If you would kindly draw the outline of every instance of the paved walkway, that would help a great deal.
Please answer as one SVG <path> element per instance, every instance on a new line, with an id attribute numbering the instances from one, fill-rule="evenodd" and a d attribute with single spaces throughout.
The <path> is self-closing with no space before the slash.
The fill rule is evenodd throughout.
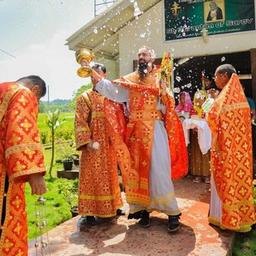
<path id="1" fill-rule="evenodd" d="M 189 177 L 175 183 L 176 195 L 178 200 L 178 204 L 182 212 L 181 222 L 182 224 L 181 229 L 175 234 L 169 234 L 167 231 L 167 215 L 155 212 L 151 213 L 151 227 L 147 229 L 143 229 L 133 220 L 127 220 L 126 216 L 122 216 L 117 219 L 116 223 L 107 223 L 92 227 L 86 232 L 80 233 L 77 229 L 77 222 L 79 217 L 74 218 L 57 227 L 49 232 L 50 250 L 52 256 L 84 256 L 88 255 L 93 256 L 99 255 L 104 256 L 185 256 L 226 256 L 230 251 L 233 238 L 233 233 L 226 231 L 221 231 L 208 225 L 207 219 L 209 196 L 209 185 L 202 183 L 193 183 Z M 32 242 L 30 248 L 30 256 L 35 256 L 35 250 Z"/>

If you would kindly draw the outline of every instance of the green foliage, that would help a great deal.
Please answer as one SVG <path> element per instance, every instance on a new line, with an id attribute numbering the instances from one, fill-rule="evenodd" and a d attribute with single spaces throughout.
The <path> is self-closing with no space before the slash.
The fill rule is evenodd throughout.
<path id="1" fill-rule="evenodd" d="M 44 213 L 44 217 L 47 222 L 47 228 L 45 231 L 49 230 L 58 225 L 71 218 L 70 205 L 77 205 L 77 191 L 76 189 L 78 181 L 61 179 L 56 179 L 47 181 L 48 192 L 43 196 L 46 200 L 45 204 L 42 209 L 43 213 Z M 31 195 L 30 187 L 26 185 L 26 191 L 27 211 L 28 215 L 29 235 L 29 239 L 32 239 L 36 237 L 40 234 L 38 229 L 36 226 L 36 210 L 38 209 L 36 201 L 39 197 Z M 70 192 L 68 199 L 64 193 L 60 193 L 60 187 L 65 187 L 72 188 L 73 193 Z"/>
<path id="2" fill-rule="evenodd" d="M 254 229 L 247 233 L 236 233 L 232 253 L 233 256 L 255 256 L 256 254 L 256 242 L 255 244 L 256 238 L 256 231 L 255 226 L 254 224 Z M 254 187 L 254 203 L 256 207 L 256 187 Z"/>
<path id="3" fill-rule="evenodd" d="M 76 101 L 79 96 L 86 91 L 90 90 L 92 88 L 92 84 L 90 83 L 82 86 L 76 91 L 75 92 L 73 95 L 72 99 L 69 104 L 69 108 L 73 110 L 74 110 L 76 105 Z"/>
<path id="4" fill-rule="evenodd" d="M 256 242 L 255 244 L 256 238 L 256 230 L 253 230 L 248 233 L 237 233 L 235 236 L 234 245 L 232 253 L 233 256 L 255 256 L 256 254 Z"/>
<path id="5" fill-rule="evenodd" d="M 74 141 L 75 137 L 74 132 L 74 130 L 70 128 L 65 126 L 64 124 L 61 129 L 56 130 L 56 135 L 55 133 L 56 139 L 66 140 L 70 140 Z"/>
<path id="6" fill-rule="evenodd" d="M 41 101 L 39 101 L 39 113 L 41 113 L 45 112 L 46 107 L 44 103 Z"/>
<path id="7" fill-rule="evenodd" d="M 50 178 L 52 178 L 52 171 L 54 159 L 55 151 L 55 133 L 56 129 L 60 126 L 61 122 L 65 122 L 64 121 L 60 121 L 60 112 L 58 109 L 53 112 L 48 112 L 47 117 L 47 125 L 51 132 L 51 159 L 49 171 Z"/>
<path id="8" fill-rule="evenodd" d="M 40 134 L 41 143 L 44 144 L 45 144 L 49 143 L 51 138 L 50 131 L 42 131 Z"/>
<path id="9" fill-rule="evenodd" d="M 55 100 L 48 102 L 50 103 L 43 101 L 45 102 L 41 101 L 39 107 L 39 111 L 40 113 L 44 113 L 49 111 L 53 112 L 58 109 L 61 111 L 59 112 L 69 112 L 72 110 L 69 108 L 69 104 L 70 100 L 57 99 Z"/>
<path id="10" fill-rule="evenodd" d="M 57 184 L 58 190 L 60 192 L 58 193 L 63 195 L 67 203 L 69 204 L 70 208 L 70 209 L 78 205 L 78 180 L 73 180 L 75 181 L 71 182 L 65 179 L 61 179 L 63 180 Z"/>
<path id="11" fill-rule="evenodd" d="M 54 129 L 54 130 L 58 127 L 60 126 L 60 122 L 59 118 L 60 116 L 60 112 L 58 108 L 57 110 L 50 112 L 52 111 L 48 111 L 47 116 L 47 125 L 50 129 Z"/>
<path id="12" fill-rule="evenodd" d="M 70 207 L 77 203 L 77 194 L 78 180 L 54 179 L 50 179 L 47 173 L 45 177 L 48 191 L 44 196 L 47 200 L 44 207 L 45 215 L 44 215 L 47 222 L 47 230 L 51 229 L 71 218 Z M 28 184 L 26 187 L 26 210 L 28 215 L 29 235 L 29 239 L 33 239 L 39 235 L 38 230 L 35 224 L 36 220 L 36 202 L 39 196 L 31 196 L 31 190 Z M 69 196 L 73 198 L 67 202 L 65 195 L 60 192 L 60 187 L 64 186 L 73 188 L 74 196 Z M 51 150 L 45 150 L 44 153 L 45 158 L 46 166 L 49 166 L 51 157 Z M 53 175 L 56 176 L 56 171 L 62 169 L 62 164 L 57 164 L 55 163 L 53 167 Z M 65 185 L 59 185 L 63 183 Z"/>
<path id="13" fill-rule="evenodd" d="M 63 160 L 71 160 L 73 159 L 76 154 L 77 156 L 77 152 L 76 150 L 73 142 L 69 142 L 61 140 L 60 139 L 56 145 L 57 157 L 57 158 Z"/>
<path id="14" fill-rule="evenodd" d="M 55 136 L 56 140 L 60 139 L 65 140 L 74 140 L 74 113 L 60 113 L 59 119 L 60 125 L 56 130 L 55 132 Z M 51 142 L 51 133 L 47 125 L 47 114 L 45 113 L 40 113 L 38 119 L 38 126 L 40 131 L 40 135 L 41 141 L 43 144 L 47 144 Z"/>

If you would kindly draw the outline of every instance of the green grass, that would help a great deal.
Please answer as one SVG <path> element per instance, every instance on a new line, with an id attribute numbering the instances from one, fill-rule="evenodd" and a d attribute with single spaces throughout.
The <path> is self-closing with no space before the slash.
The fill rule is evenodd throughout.
<path id="1" fill-rule="evenodd" d="M 255 256 L 256 254 L 256 230 L 255 228 L 250 231 L 251 232 L 245 233 L 236 233 L 235 237 L 234 244 L 232 252 L 232 256 Z M 256 187 L 254 187 L 254 203 L 256 206 Z"/>
<path id="2" fill-rule="evenodd" d="M 234 256 L 255 256 L 256 254 L 256 230 L 253 230 L 248 233 L 242 234 L 237 233 L 235 236 L 234 244 L 232 254 Z"/>
<path id="3" fill-rule="evenodd" d="M 40 231 L 36 226 L 37 221 L 36 213 L 39 209 L 42 213 L 43 219 L 47 221 L 47 227 L 42 231 L 47 231 L 58 225 L 66 220 L 71 219 L 70 205 L 66 200 L 63 194 L 61 194 L 58 188 L 58 184 L 62 183 L 72 183 L 72 181 L 65 180 L 59 179 L 55 179 L 57 180 L 47 182 L 48 192 L 43 196 L 46 200 L 45 204 L 41 207 L 37 202 L 38 196 L 32 196 L 28 185 L 26 189 L 27 211 L 28 215 L 29 235 L 29 239 L 32 239 L 40 235 Z"/>
<path id="4" fill-rule="evenodd" d="M 48 192 L 44 196 L 46 201 L 44 206 L 38 206 L 37 202 L 38 196 L 32 196 L 29 185 L 26 186 L 26 208 L 28 216 L 29 239 L 33 239 L 41 234 L 39 230 L 36 225 L 37 221 L 36 212 L 40 209 L 47 223 L 47 227 L 43 231 L 45 232 L 55 227 L 61 223 L 71 218 L 71 214 L 70 210 L 71 206 L 77 204 L 77 190 L 70 194 L 70 188 L 77 187 L 77 181 L 55 178 L 52 181 L 47 174 L 45 177 L 47 185 Z M 45 158 L 46 166 L 47 170 L 49 169 L 49 165 L 51 154 L 50 150 L 45 150 L 44 154 Z M 55 164 L 53 170 L 53 176 L 56 177 L 56 171 L 62 169 L 62 164 Z M 67 200 L 67 197 L 70 197 L 70 200 Z"/>

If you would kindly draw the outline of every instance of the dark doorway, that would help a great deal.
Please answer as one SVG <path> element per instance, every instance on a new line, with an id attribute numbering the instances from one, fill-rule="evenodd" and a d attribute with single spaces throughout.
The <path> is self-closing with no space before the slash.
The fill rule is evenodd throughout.
<path id="1" fill-rule="evenodd" d="M 251 74 L 251 65 L 250 54 L 249 50 L 244 52 L 230 53 L 214 55 L 204 56 L 191 57 L 179 59 L 175 59 L 175 63 L 174 64 L 175 68 L 174 73 L 174 88 L 180 88 L 176 91 L 187 91 L 193 96 L 197 89 L 202 89 L 202 71 L 209 75 L 213 76 L 216 68 L 220 65 L 228 63 L 233 65 L 236 69 L 239 75 L 248 75 Z M 250 78 L 242 81 L 246 88 L 246 92 L 247 96 L 252 96 L 251 82 Z M 242 76 L 242 78 L 247 78 L 244 76 Z"/>

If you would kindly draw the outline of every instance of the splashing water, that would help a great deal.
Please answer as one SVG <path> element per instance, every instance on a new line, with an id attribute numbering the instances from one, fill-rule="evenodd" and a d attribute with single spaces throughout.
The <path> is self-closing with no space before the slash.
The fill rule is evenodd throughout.
<path id="1" fill-rule="evenodd" d="M 175 87 L 173 90 L 174 93 L 180 93 L 180 88 L 179 87 Z"/>
<path id="2" fill-rule="evenodd" d="M 181 77 L 177 76 L 176 75 L 176 80 L 179 82 L 182 80 Z"/>
<path id="3" fill-rule="evenodd" d="M 141 38 L 145 38 L 146 37 L 146 33 L 141 33 L 140 36 Z"/>
<path id="4" fill-rule="evenodd" d="M 221 62 L 223 62 L 227 59 L 226 58 L 224 55 L 221 59 Z"/>

